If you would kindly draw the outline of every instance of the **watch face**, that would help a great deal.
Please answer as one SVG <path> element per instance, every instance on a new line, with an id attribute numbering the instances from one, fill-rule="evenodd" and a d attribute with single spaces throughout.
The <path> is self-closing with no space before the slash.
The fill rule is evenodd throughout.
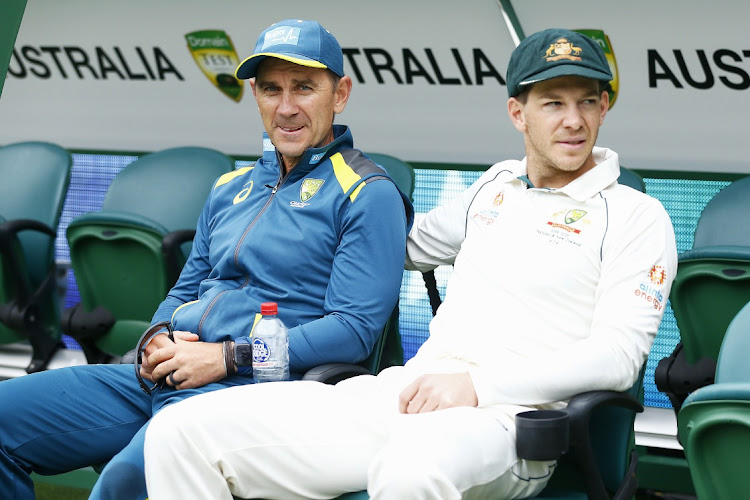
<path id="1" fill-rule="evenodd" d="M 235 343 L 234 350 L 234 358 L 236 366 L 252 366 L 252 346 L 248 344 L 240 343 Z"/>

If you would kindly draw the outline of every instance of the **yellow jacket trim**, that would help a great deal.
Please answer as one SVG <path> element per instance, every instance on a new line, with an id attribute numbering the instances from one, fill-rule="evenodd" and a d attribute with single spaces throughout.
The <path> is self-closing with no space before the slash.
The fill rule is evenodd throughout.
<path id="1" fill-rule="evenodd" d="M 254 164 L 253 166 L 247 166 L 222 175 L 216 182 L 214 189 L 220 186 L 229 182 L 235 178 L 243 175 L 254 168 Z"/>
<path id="2" fill-rule="evenodd" d="M 354 185 L 361 180 L 361 176 L 356 173 L 345 161 L 340 153 L 337 153 L 330 158 L 333 167 L 334 173 L 344 193 L 345 193 Z M 362 182 L 350 195 L 350 199 L 353 203 L 364 185 Z"/>

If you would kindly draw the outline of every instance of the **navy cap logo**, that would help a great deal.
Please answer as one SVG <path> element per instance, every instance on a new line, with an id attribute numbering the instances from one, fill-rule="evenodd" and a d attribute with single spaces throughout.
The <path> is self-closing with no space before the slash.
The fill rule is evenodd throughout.
<path id="1" fill-rule="evenodd" d="M 563 37 L 558 39 L 553 43 L 551 43 L 544 56 L 549 63 L 563 59 L 574 61 L 579 61 L 583 59 L 578 55 L 582 52 L 582 48 L 575 46 L 565 38 Z"/>
<path id="2" fill-rule="evenodd" d="M 281 44 L 298 45 L 299 41 L 300 31 L 301 31 L 299 27 L 285 26 L 281 26 L 265 33 L 261 50 L 265 50 L 269 47 Z"/>

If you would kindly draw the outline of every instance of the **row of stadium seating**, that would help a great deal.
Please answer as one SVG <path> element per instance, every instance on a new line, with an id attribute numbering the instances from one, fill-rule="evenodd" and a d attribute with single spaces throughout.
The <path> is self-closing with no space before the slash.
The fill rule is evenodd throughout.
<path id="1" fill-rule="evenodd" d="M 0 345 L 26 340 L 32 347 L 32 357 L 26 372 L 44 370 L 61 343 L 61 331 L 76 339 L 89 363 L 114 362 L 134 346 L 158 305 L 175 281 L 188 255 L 198 215 L 215 178 L 234 169 L 234 160 L 217 151 L 194 147 L 174 148 L 145 155 L 123 169 L 109 185 L 101 210 L 76 217 L 66 228 L 71 262 L 82 302 L 61 311 L 55 291 L 54 240 L 70 177 L 71 155 L 61 147 L 44 142 L 26 142 L 0 147 L 0 172 L 7 180 L 0 187 Z M 660 390 L 668 394 L 678 415 L 679 429 L 691 467 L 700 460 L 692 452 L 710 431 L 694 432 L 697 408 L 714 408 L 713 394 L 719 384 L 748 382 L 736 361 L 732 369 L 721 367 L 730 355 L 719 352 L 728 325 L 750 298 L 750 235 L 744 215 L 750 212 L 750 177 L 733 182 L 707 205 L 696 228 L 693 250 L 682 254 L 671 300 L 683 340 L 673 355 L 661 361 L 655 377 Z M 571 491 L 588 498 L 631 497 L 635 491 L 636 455 L 632 453 L 633 411 L 639 411 L 640 382 L 627 394 L 587 394 L 573 400 L 569 408 L 572 451 L 564 455 L 554 481 L 545 492 L 546 498 L 569 497 Z M 364 371 L 374 372 L 402 361 L 397 309 L 373 355 L 359 367 L 333 366 L 319 367 L 316 376 L 330 382 Z M 414 189 L 414 172 L 408 164 L 386 155 L 367 155 L 387 169 L 401 189 L 411 197 Z M 642 178 L 625 168 L 619 181 L 645 192 Z M 430 275 L 426 276 L 434 312 L 440 300 Z M 729 435 L 735 462 L 742 438 Z M 747 318 L 743 327 L 739 316 L 731 328 L 748 333 Z M 730 498 L 723 489 L 721 497 L 702 492 L 701 498 Z M 692 474 L 697 485 L 710 471 Z M 347 498 L 367 498 L 364 492 Z"/>

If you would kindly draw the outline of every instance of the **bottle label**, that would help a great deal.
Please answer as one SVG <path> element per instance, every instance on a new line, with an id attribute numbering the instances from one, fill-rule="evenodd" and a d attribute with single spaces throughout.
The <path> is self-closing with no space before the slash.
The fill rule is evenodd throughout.
<path id="1" fill-rule="evenodd" d="M 271 367 L 276 364 L 271 359 L 271 351 L 268 345 L 260 338 L 255 338 L 252 343 L 253 357 L 253 363 L 254 367 Z"/>

